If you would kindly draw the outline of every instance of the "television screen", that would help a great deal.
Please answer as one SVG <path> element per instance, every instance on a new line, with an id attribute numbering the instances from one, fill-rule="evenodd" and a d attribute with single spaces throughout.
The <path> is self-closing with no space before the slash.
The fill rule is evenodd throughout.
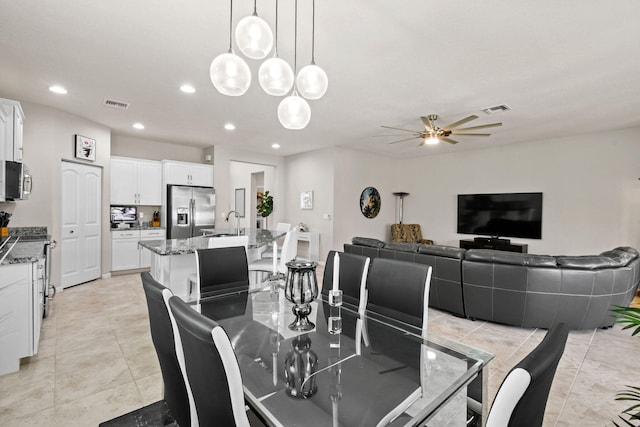
<path id="1" fill-rule="evenodd" d="M 134 206 L 111 206 L 110 217 L 111 215 L 111 222 L 135 222 L 137 219 L 137 208 Z"/>
<path id="2" fill-rule="evenodd" d="M 542 239 L 542 193 L 501 193 L 499 194 L 474 194 L 458 195 L 458 207 L 457 232 L 461 234 L 469 234 L 484 235 L 494 237 L 513 237 L 537 239 Z"/>

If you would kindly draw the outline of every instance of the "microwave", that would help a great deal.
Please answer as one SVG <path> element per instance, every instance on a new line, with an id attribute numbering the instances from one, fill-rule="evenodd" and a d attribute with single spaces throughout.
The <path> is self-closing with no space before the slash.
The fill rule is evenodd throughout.
<path id="1" fill-rule="evenodd" d="M 26 165 L 20 162 L 6 161 L 5 164 L 5 200 L 27 200 L 30 194 L 32 187 L 32 178 Z"/>

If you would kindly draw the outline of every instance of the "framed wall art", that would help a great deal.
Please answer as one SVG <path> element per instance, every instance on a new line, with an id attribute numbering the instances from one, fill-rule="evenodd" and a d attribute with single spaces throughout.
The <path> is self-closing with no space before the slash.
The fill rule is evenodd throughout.
<path id="1" fill-rule="evenodd" d="M 91 138 L 86 137 L 81 135 L 75 135 L 75 157 L 80 159 L 94 161 L 96 160 L 96 140 Z"/>
<path id="2" fill-rule="evenodd" d="M 300 195 L 300 208 L 305 210 L 309 210 L 313 209 L 313 191 L 302 191 Z"/>
<path id="3" fill-rule="evenodd" d="M 376 217 L 380 211 L 381 205 L 381 198 L 379 193 L 377 189 L 373 187 L 366 187 L 362 192 L 360 196 L 360 208 L 362 213 L 365 217 L 370 219 Z"/>

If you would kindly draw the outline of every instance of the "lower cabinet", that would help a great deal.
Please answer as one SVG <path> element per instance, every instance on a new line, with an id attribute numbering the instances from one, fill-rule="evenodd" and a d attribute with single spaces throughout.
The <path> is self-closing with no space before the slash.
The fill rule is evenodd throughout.
<path id="1" fill-rule="evenodd" d="M 37 353 L 42 321 L 44 270 L 44 260 L 27 263 L 13 264 L 0 267 L 0 375 L 18 371 L 20 366 L 20 358 L 32 356 Z"/>
<path id="2" fill-rule="evenodd" d="M 139 248 L 138 243 L 141 240 L 164 240 L 166 233 L 164 229 L 155 230 L 122 230 L 112 231 L 112 271 L 129 270 L 150 267 L 150 251 L 147 249 Z"/>

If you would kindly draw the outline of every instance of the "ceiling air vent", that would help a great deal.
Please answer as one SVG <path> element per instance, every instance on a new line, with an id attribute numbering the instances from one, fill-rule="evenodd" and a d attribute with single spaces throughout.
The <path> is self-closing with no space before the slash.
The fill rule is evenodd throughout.
<path id="1" fill-rule="evenodd" d="M 489 107 L 481 110 L 484 112 L 489 115 L 500 112 L 511 110 L 511 109 L 512 108 L 505 104 L 501 105 L 500 105 Z"/>
<path id="2" fill-rule="evenodd" d="M 105 99 L 104 101 L 104 105 L 109 107 L 121 109 L 128 109 L 129 105 L 128 103 L 123 102 L 110 99 Z"/>

